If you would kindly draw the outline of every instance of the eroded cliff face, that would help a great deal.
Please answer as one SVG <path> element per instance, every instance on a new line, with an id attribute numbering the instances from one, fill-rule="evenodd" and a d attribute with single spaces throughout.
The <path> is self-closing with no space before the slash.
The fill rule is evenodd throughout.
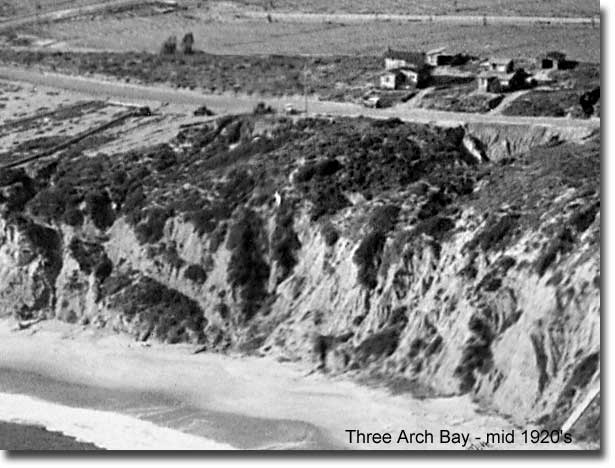
<path id="1" fill-rule="evenodd" d="M 2 217 L 0 224 L 0 304 L 2 312 L 26 319 L 42 316 L 127 332 L 139 340 L 194 343 L 214 351 L 258 352 L 311 363 L 323 371 L 368 377 L 435 396 L 471 392 L 481 403 L 522 423 L 530 421 L 559 427 L 600 376 L 600 139 L 581 136 L 578 143 L 562 143 L 546 131 L 520 136 L 492 136 L 493 129 L 472 132 L 472 137 L 484 143 L 487 158 L 477 158 L 467 146 L 468 129 L 445 129 L 389 121 L 304 119 L 296 122 L 267 116 L 237 116 L 183 131 L 169 144 L 121 155 L 67 156 L 56 163 L 6 171 L 0 177 Z M 507 139 L 517 142 L 504 158 L 495 157 L 491 143 Z"/>

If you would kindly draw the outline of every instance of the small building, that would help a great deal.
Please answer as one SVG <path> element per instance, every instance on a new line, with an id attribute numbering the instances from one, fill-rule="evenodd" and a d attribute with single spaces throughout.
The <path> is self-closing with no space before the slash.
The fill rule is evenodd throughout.
<path id="1" fill-rule="evenodd" d="M 405 75 L 398 71 L 391 71 L 386 73 L 380 77 L 380 87 L 384 89 L 399 89 L 404 83 L 406 79 Z"/>
<path id="2" fill-rule="evenodd" d="M 400 69 L 399 71 L 404 75 L 406 82 L 409 87 L 416 87 L 420 88 L 425 86 L 428 82 L 431 75 L 429 69 L 425 67 L 417 70 L 411 69 Z"/>
<path id="3" fill-rule="evenodd" d="M 539 59 L 541 68 L 544 69 L 550 69 L 565 70 L 574 68 L 578 62 L 568 60 L 566 57 L 566 54 L 555 51 L 551 51 L 553 52 L 548 52 L 545 56 Z"/>
<path id="4" fill-rule="evenodd" d="M 482 64 L 485 68 L 489 71 L 500 73 L 512 73 L 514 69 L 514 61 L 509 58 L 494 58 Z"/>
<path id="5" fill-rule="evenodd" d="M 511 73 L 505 73 L 489 72 L 483 73 L 478 76 L 478 90 L 484 92 L 496 93 L 509 92 L 524 89 L 530 86 L 529 76 L 523 69 L 519 69 Z"/>
<path id="6" fill-rule="evenodd" d="M 455 59 L 455 55 L 446 54 L 443 52 L 447 49 L 445 47 L 429 51 L 426 54 L 426 62 L 428 65 L 436 67 L 437 66 L 451 65 Z"/>
<path id="7" fill-rule="evenodd" d="M 499 78 L 493 74 L 483 73 L 477 76 L 478 84 L 478 90 L 482 92 L 497 93 L 501 93 L 501 86 Z"/>
<path id="8" fill-rule="evenodd" d="M 429 70 L 424 67 L 422 69 L 416 70 L 408 68 L 404 68 L 388 71 L 380 77 L 380 87 L 384 89 L 401 89 L 420 88 L 424 86 L 428 83 L 430 76 Z"/>
<path id="9" fill-rule="evenodd" d="M 511 73 L 501 76 L 500 83 L 504 91 L 514 91 L 527 88 L 529 75 L 522 69 L 518 69 Z"/>
<path id="10" fill-rule="evenodd" d="M 424 53 L 420 52 L 410 52 L 394 50 L 390 48 L 384 53 L 385 67 L 386 70 L 392 70 L 404 68 L 411 68 L 417 70 L 424 68 L 426 65 L 426 57 Z"/>

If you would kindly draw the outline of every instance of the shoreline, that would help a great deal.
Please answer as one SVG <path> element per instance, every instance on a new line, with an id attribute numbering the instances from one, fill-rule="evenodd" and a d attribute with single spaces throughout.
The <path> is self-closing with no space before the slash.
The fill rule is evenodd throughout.
<path id="1" fill-rule="evenodd" d="M 40 426 L 15 423 L 9 423 L 0 421 L 0 449 L 5 450 L 9 447 L 11 451 L 22 451 L 55 450 L 69 451 L 84 450 L 105 450 L 95 445 L 87 442 L 78 441 L 74 438 L 58 432 L 50 431 Z"/>
<path id="2" fill-rule="evenodd" d="M 209 353 L 193 354 L 190 345 L 167 345 L 155 343 L 146 348 L 124 336 L 111 334 L 107 331 L 84 328 L 55 321 L 41 322 L 34 328 L 19 332 L 11 331 L 14 322 L 5 318 L 0 321 L 0 368 L 40 375 L 73 385 L 84 385 L 108 392 L 145 392 L 162 395 L 187 406 L 189 411 L 202 410 L 212 414 L 234 415 L 238 428 L 242 426 L 243 418 L 259 418 L 265 426 L 253 426 L 253 431 L 259 431 L 280 421 L 291 425 L 278 428 L 280 434 L 288 431 L 283 428 L 303 424 L 308 438 L 323 437 L 329 448 L 418 450 L 433 449 L 463 449 L 467 447 L 435 442 L 429 446 L 413 443 L 385 445 L 374 443 L 348 445 L 346 430 L 357 429 L 366 432 L 413 430 L 439 431 L 444 428 L 476 434 L 515 428 L 504 417 L 482 413 L 468 396 L 419 400 L 407 394 L 395 395 L 383 388 L 364 387 L 345 379 L 314 374 L 306 376 L 306 368 L 298 364 L 280 363 L 268 357 L 235 357 Z M 517 449 L 532 449 L 527 446 L 505 446 L 488 448 Z M 288 448 L 281 443 L 272 448 Z M 190 428 L 183 427 L 183 431 L 190 434 Z M 318 428 L 309 435 L 309 428 Z"/>
<path id="3" fill-rule="evenodd" d="M 240 449 L 257 450 L 283 448 L 292 449 L 336 449 L 340 447 L 331 444 L 316 427 L 301 422 L 255 418 L 201 409 L 160 393 L 118 389 L 111 392 L 107 388 L 65 382 L 36 373 L 0 367 L 0 420 L 8 418 L 13 422 L 40 425 L 83 440 L 95 443 L 105 449 L 118 450 L 150 449 L 229 450 Z"/>
<path id="4" fill-rule="evenodd" d="M 62 442 L 73 441 L 81 446 L 96 450 L 157 450 L 161 447 L 170 450 L 230 450 L 235 449 L 231 445 L 217 442 L 208 438 L 193 435 L 167 427 L 158 425 L 146 420 L 124 414 L 78 407 L 60 405 L 25 395 L 0 392 L 0 417 L 7 420 L 11 424 L 16 424 L 25 428 L 39 428 L 38 437 L 54 433 Z M 26 450 L 61 450 L 65 448 L 51 448 L 48 443 L 41 448 L 31 448 Z M 1 447 L 10 450 L 17 450 L 15 445 Z M 25 445 L 26 441 L 16 441 L 18 447 L 20 443 Z M 70 450 L 77 449 L 77 445 L 71 448 L 66 448 Z M 0 437 L 6 435 L 0 433 Z"/>

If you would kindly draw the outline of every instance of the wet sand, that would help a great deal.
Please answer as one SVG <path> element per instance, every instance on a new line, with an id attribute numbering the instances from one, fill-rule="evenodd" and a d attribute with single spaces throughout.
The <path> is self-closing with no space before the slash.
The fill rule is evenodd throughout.
<path id="1" fill-rule="evenodd" d="M 193 406 L 159 392 L 117 389 L 111 391 L 107 388 L 62 381 L 38 373 L 0 367 L 0 399 L 7 395 L 27 395 L 43 401 L 71 408 L 88 409 L 129 416 L 153 423 L 158 426 L 182 431 L 218 443 L 226 443 L 237 449 L 260 449 L 277 448 L 300 449 L 336 449 L 342 447 L 328 441 L 315 426 L 298 421 L 257 418 L 208 410 Z M 0 417 L 2 417 L 1 404 L 0 400 Z M 93 427 L 97 421 L 91 421 Z"/>

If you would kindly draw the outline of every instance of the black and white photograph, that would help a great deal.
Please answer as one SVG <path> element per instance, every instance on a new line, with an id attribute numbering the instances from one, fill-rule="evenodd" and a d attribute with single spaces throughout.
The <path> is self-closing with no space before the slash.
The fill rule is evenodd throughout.
<path id="1" fill-rule="evenodd" d="M 0 0 L 0 448 L 11 457 L 30 452 L 158 451 L 335 453 L 376 450 L 431 453 L 454 451 L 601 453 L 601 183 L 601 38 L 601 4 L 588 0 Z"/>

